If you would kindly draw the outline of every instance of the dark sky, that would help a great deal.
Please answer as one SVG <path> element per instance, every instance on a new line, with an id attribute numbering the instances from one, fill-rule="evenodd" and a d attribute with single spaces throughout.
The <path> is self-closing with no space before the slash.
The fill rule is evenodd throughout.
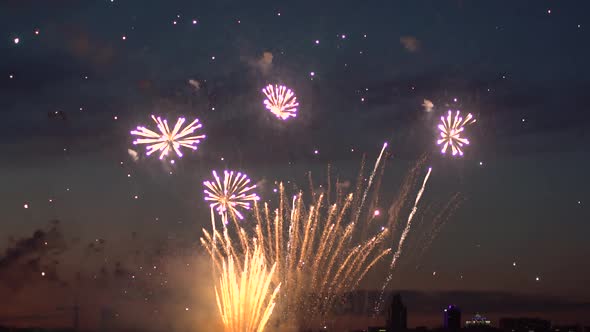
<path id="1" fill-rule="evenodd" d="M 590 323 L 589 221 L 590 181 L 588 90 L 590 86 L 590 26 L 588 1 L 236 1 L 147 1 L 131 0 L 69 1 L 3 0 L 0 4 L 0 197 L 2 212 L 0 227 L 0 298 L 14 298 L 13 306 L 0 305 L 0 324 L 65 325 L 56 308 L 81 303 L 86 326 L 96 327 L 100 310 L 130 325 L 138 324 L 138 314 L 166 315 L 162 328 L 202 325 L 208 309 L 200 297 L 208 271 L 194 262 L 202 227 L 209 227 L 209 210 L 203 199 L 202 181 L 210 178 L 212 168 L 244 170 L 258 184 L 262 200 L 272 200 L 274 181 L 295 181 L 305 187 L 306 171 L 312 170 L 317 184 L 323 182 L 328 162 L 344 177 L 353 180 L 364 152 L 372 163 L 384 141 L 390 142 L 390 156 L 382 186 L 384 201 L 390 201 L 408 170 L 424 155 L 433 171 L 414 229 L 393 279 L 392 290 L 405 290 L 410 304 L 410 325 L 439 324 L 438 304 L 457 303 L 468 316 L 478 311 L 492 316 L 529 314 L 563 322 Z M 174 164 L 145 157 L 128 132 L 140 124 L 151 125 L 151 113 L 173 120 L 178 116 L 201 119 L 207 137 L 196 152 L 189 152 Z M 466 129 L 471 142 L 461 159 L 441 155 L 435 142 L 438 118 L 450 108 L 472 113 L 478 121 Z M 264 109 L 262 87 L 277 82 L 293 88 L 301 105 L 296 118 L 281 122 Z M 434 217 L 458 192 L 460 204 L 442 222 Z M 378 271 L 369 276 L 366 288 L 382 283 L 385 276 Z M 426 98 L 434 103 L 431 113 L 421 106 Z M 135 149 L 142 155 L 134 161 L 127 149 Z M 200 82 L 198 90 L 188 80 Z"/>

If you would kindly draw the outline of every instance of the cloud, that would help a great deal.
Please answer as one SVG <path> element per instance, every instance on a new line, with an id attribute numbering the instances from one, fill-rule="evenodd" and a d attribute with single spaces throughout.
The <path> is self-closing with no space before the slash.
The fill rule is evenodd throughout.
<path id="1" fill-rule="evenodd" d="M 139 153 L 132 149 L 129 149 L 127 150 L 128 154 L 133 161 L 136 162 L 139 160 Z"/>
<path id="2" fill-rule="evenodd" d="M 257 60 L 256 65 L 259 70 L 264 74 L 267 74 L 272 68 L 273 58 L 273 54 L 270 52 L 264 52 L 261 57 Z"/>
<path id="3" fill-rule="evenodd" d="M 189 78 L 188 83 L 196 90 L 194 91 L 199 91 L 201 87 L 201 84 L 198 80 L 190 79 Z"/>
<path id="4" fill-rule="evenodd" d="M 67 249 L 66 243 L 63 235 L 59 228 L 59 221 L 52 221 L 50 227 L 45 230 L 40 229 L 35 231 L 31 236 L 14 241 L 10 247 L 6 249 L 4 253 L 0 258 L 0 281 L 9 288 L 13 290 L 19 290 L 34 280 L 46 280 L 59 282 L 56 271 L 59 263 L 58 256 Z"/>
<path id="5" fill-rule="evenodd" d="M 401 37 L 400 38 L 400 42 L 404 47 L 409 52 L 413 53 L 418 51 L 420 47 L 420 42 L 416 37 L 412 36 L 403 36 Z"/>
<path id="6" fill-rule="evenodd" d="M 434 106 L 433 102 L 431 100 L 425 99 L 424 98 L 422 106 L 424 107 L 424 111 L 429 112 L 431 112 L 433 110 Z"/>

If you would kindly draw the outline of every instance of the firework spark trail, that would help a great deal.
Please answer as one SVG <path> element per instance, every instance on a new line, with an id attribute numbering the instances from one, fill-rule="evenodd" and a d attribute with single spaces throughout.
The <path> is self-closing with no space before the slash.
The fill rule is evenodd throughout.
<path id="1" fill-rule="evenodd" d="M 286 120 L 290 117 L 296 117 L 299 104 L 296 99 L 294 92 L 286 87 L 277 85 L 268 85 L 262 91 L 266 96 L 268 98 L 264 100 L 264 104 L 269 111 L 282 120 Z"/>
<path id="2" fill-rule="evenodd" d="M 415 185 L 421 168 L 426 158 L 422 158 L 408 173 L 408 174 L 403 181 L 398 193 L 398 195 L 391 205 L 388 211 L 388 219 L 387 226 L 392 234 L 396 233 L 399 226 L 399 216 L 401 212 L 402 207 L 406 204 L 410 196 L 411 190 Z"/>
<path id="3" fill-rule="evenodd" d="M 225 169 L 223 183 L 215 171 L 213 171 L 214 181 L 206 181 L 203 183 L 206 188 L 204 191 L 206 195 L 205 201 L 212 202 L 210 205 L 212 209 L 215 209 L 222 217 L 222 221 L 224 225 L 228 223 L 228 214 L 234 215 L 240 220 L 244 218 L 239 209 L 249 210 L 252 202 L 258 201 L 260 197 L 255 193 L 251 193 L 251 190 L 255 189 L 256 185 L 249 186 L 251 180 L 244 174 L 237 172 L 234 176 L 234 171 L 226 171 Z"/>
<path id="4" fill-rule="evenodd" d="M 426 176 L 425 177 L 421 188 L 417 195 L 414 205 L 408 218 L 406 226 L 400 238 L 397 249 L 393 257 L 392 261 L 390 265 L 390 269 L 393 269 L 401 253 L 404 242 L 411 227 L 413 218 L 417 210 L 417 206 L 421 198 L 428 180 L 431 173 L 432 168 L 429 168 Z"/>
<path id="5" fill-rule="evenodd" d="M 422 186 L 417 195 L 415 201 L 414 205 L 408 217 L 407 223 L 405 228 L 400 237 L 398 245 L 389 268 L 390 272 L 383 285 L 381 291 L 379 299 L 375 306 L 375 313 L 378 313 L 383 300 L 385 289 L 388 285 L 391 280 L 393 275 L 392 271 L 398 259 L 401 254 L 404 242 L 410 229 L 412 224 L 412 220 L 414 216 L 417 211 L 417 207 L 420 200 L 424 191 L 432 170 L 432 168 L 430 167 L 423 181 Z"/>
<path id="6" fill-rule="evenodd" d="M 181 130 L 186 118 L 179 118 L 171 131 L 165 118 L 164 121 L 159 117 L 152 116 L 152 118 L 157 125 L 159 133 L 153 131 L 142 126 L 138 126 L 136 130 L 131 131 L 131 134 L 139 137 L 132 144 L 147 144 L 147 156 L 157 151 L 161 151 L 159 159 L 166 157 L 171 149 L 175 151 L 179 158 L 183 156 L 180 148 L 185 147 L 196 151 L 198 143 L 207 136 L 203 135 L 189 136 L 198 129 L 202 128 L 202 124 L 196 119 Z"/>
<path id="7" fill-rule="evenodd" d="M 357 212 L 357 214 L 354 222 L 358 222 L 358 220 L 362 211 L 367 195 L 370 189 L 375 175 L 379 166 L 382 157 L 385 150 L 388 145 L 386 141 L 383 145 L 382 149 L 375 163 L 374 169 L 373 170 L 369 178 L 369 181 L 367 187 L 366 187 L 360 203 L 360 206 Z"/>
<path id="8" fill-rule="evenodd" d="M 272 280 L 275 274 L 276 263 L 268 270 L 262 247 L 255 245 L 253 249 L 246 251 L 243 258 L 244 262 L 242 267 L 235 263 L 236 257 L 232 255 L 225 256 L 221 258 L 212 257 L 216 264 L 221 266 L 219 280 L 215 290 L 217 305 L 226 332 L 263 332 L 275 307 L 275 301 L 279 292 L 280 283 L 272 290 Z"/>
<path id="9" fill-rule="evenodd" d="M 443 227 L 454 213 L 459 207 L 464 200 L 459 193 L 454 193 L 446 204 L 440 211 L 433 219 L 432 224 L 432 228 L 428 231 L 424 232 L 424 236 L 425 238 L 422 242 L 418 258 L 416 260 L 420 262 L 425 253 L 432 244 L 434 240 L 438 235 Z"/>
<path id="10" fill-rule="evenodd" d="M 357 240 L 359 229 L 356 224 L 350 221 L 358 212 L 351 209 L 352 193 L 344 201 L 326 205 L 326 194 L 320 194 L 308 205 L 304 203 L 304 197 L 301 193 L 291 198 L 286 195 L 284 186 L 280 184 L 278 209 L 271 210 L 266 203 L 262 208 L 255 204 L 254 213 L 256 224 L 252 231 L 243 231 L 248 224 L 235 224 L 240 229 L 227 227 L 226 230 L 241 238 L 249 235 L 251 243 L 259 243 L 267 260 L 276 263 L 275 284 L 281 283 L 281 292 L 277 302 L 283 321 L 289 324 L 298 321 L 302 324 L 310 324 L 313 319 L 322 320 L 324 315 L 330 311 L 338 296 L 353 289 L 373 266 L 378 261 L 390 252 L 390 249 L 380 251 L 379 246 L 389 233 L 385 228 L 376 235 L 365 241 Z M 241 240 L 232 245 L 230 238 L 205 236 L 202 242 L 215 257 L 225 253 L 235 257 L 244 250 L 247 245 Z"/>
<path id="11" fill-rule="evenodd" d="M 469 144 L 469 140 L 461 136 L 461 134 L 464 130 L 465 126 L 476 121 L 470 113 L 469 113 L 464 120 L 460 115 L 460 111 L 457 111 L 454 119 L 452 116 L 452 112 L 449 110 L 446 118 L 442 115 L 440 124 L 438 126 L 441 138 L 437 141 L 437 145 L 443 145 L 441 153 L 445 154 L 449 146 L 451 149 L 453 157 L 458 154 L 461 156 L 463 155 L 462 147 Z"/>

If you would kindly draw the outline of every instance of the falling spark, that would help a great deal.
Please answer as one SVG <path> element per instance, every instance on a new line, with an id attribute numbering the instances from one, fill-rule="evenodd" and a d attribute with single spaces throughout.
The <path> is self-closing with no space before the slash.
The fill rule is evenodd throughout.
<path id="1" fill-rule="evenodd" d="M 425 177 L 421 188 L 418 193 L 413 207 L 407 221 L 406 226 L 400 238 L 397 249 L 393 257 L 390 267 L 392 269 L 394 268 L 398 258 L 401 254 L 404 242 L 411 227 L 413 218 L 417 211 L 417 207 L 420 200 L 425 189 L 425 187 L 430 176 L 432 168 L 429 168 L 427 173 Z"/>
<path id="2" fill-rule="evenodd" d="M 147 144 L 147 156 L 159 150 L 160 154 L 159 160 L 167 156 L 170 150 L 174 150 L 179 157 L 183 156 L 180 148 L 184 147 L 196 150 L 198 144 L 207 136 L 203 135 L 191 135 L 197 130 L 203 127 L 197 118 L 181 130 L 186 118 L 179 118 L 171 131 L 166 120 L 152 115 L 152 118 L 157 125 L 159 133 L 153 131 L 139 125 L 136 130 L 131 131 L 131 134 L 140 137 L 133 142 L 133 144 Z"/>
<path id="3" fill-rule="evenodd" d="M 285 120 L 291 117 L 296 117 L 299 104 L 296 99 L 294 92 L 286 87 L 277 85 L 268 85 L 261 91 L 266 95 L 267 99 L 264 100 L 264 104 L 268 110 L 280 119 Z"/>
<path id="4" fill-rule="evenodd" d="M 437 142 L 438 145 L 444 144 L 440 153 L 446 154 L 448 148 L 451 147 L 452 155 L 454 156 L 458 154 L 461 156 L 463 155 L 462 147 L 469 144 L 469 140 L 461 136 L 465 126 L 476 121 L 470 112 L 464 120 L 460 115 L 460 111 L 457 111 L 454 118 L 452 117 L 452 113 L 449 109 L 447 117 L 441 117 L 441 121 L 438 127 L 440 131 L 440 138 Z"/>
<path id="5" fill-rule="evenodd" d="M 390 272 L 383 285 L 381 291 L 380 296 L 378 301 L 375 305 L 375 312 L 378 313 L 383 300 L 384 293 L 386 288 L 391 280 L 393 276 L 392 271 L 396 264 L 396 263 L 400 256 L 402 251 L 403 245 L 411 228 L 412 222 L 414 216 L 417 211 L 417 207 L 420 200 L 425 189 L 426 185 L 431 173 L 432 168 L 429 168 L 427 173 L 423 181 L 422 186 L 417 195 L 412 209 L 409 215 L 407 220 L 406 225 L 400 237 L 397 248 L 395 252 L 392 260 L 390 266 Z"/>
<path id="6" fill-rule="evenodd" d="M 218 257 L 212 256 L 214 263 L 218 267 L 219 280 L 215 288 L 216 299 L 219 312 L 226 332 L 263 332 L 274 309 L 276 300 L 280 287 L 280 282 L 273 290 L 272 281 L 275 276 L 276 263 L 268 270 L 264 253 L 260 246 L 255 245 L 253 249 L 249 249 L 244 253 L 243 263 L 236 261 L 240 259 L 232 255 Z"/>
<path id="7" fill-rule="evenodd" d="M 212 202 L 210 206 L 212 210 L 216 210 L 219 215 L 221 215 L 223 223 L 227 225 L 228 219 L 228 213 L 240 219 L 244 219 L 239 209 L 249 210 L 252 202 L 259 200 L 259 196 L 251 191 L 257 187 L 254 185 L 250 185 L 250 180 L 247 175 L 239 172 L 229 171 L 225 170 L 222 182 L 216 171 L 213 171 L 214 181 L 206 181 L 203 183 L 206 188 L 204 191 L 206 195 L 205 201 Z"/>

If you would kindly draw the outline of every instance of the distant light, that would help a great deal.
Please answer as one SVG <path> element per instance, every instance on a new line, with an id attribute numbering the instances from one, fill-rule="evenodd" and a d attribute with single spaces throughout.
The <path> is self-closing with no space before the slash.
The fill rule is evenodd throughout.
<path id="1" fill-rule="evenodd" d="M 45 272 L 41 272 L 41 276 L 45 276 Z"/>
<path id="2" fill-rule="evenodd" d="M 480 166 L 483 166 L 483 162 L 481 160 L 479 163 Z"/>
<path id="3" fill-rule="evenodd" d="M 197 24 L 197 20 L 195 19 L 193 19 L 192 22 L 193 25 L 196 25 Z"/>
<path id="4" fill-rule="evenodd" d="M 213 56 L 211 58 L 212 60 L 216 60 L 214 59 L 217 57 Z"/>
<path id="5" fill-rule="evenodd" d="M 114 120 L 118 120 L 118 116 L 114 116 L 114 118 L 113 116 Z"/>
<path id="6" fill-rule="evenodd" d="M 314 154 L 318 155 L 317 154 L 320 152 L 318 150 L 314 150 Z"/>
<path id="7" fill-rule="evenodd" d="M 540 281 L 540 277 L 536 277 L 535 279 L 536 281 Z"/>
<path id="8" fill-rule="evenodd" d="M 547 12 L 549 14 L 551 14 L 551 9 L 548 9 Z"/>
<path id="9" fill-rule="evenodd" d="M 138 199 L 138 196 L 136 195 L 135 194 L 134 199 Z"/>
<path id="10" fill-rule="evenodd" d="M 516 267 L 517 263 L 516 265 L 516 261 L 515 263 L 514 261 L 512 265 L 515 267 Z"/>
<path id="11" fill-rule="evenodd" d="M 39 35 L 40 34 L 40 30 L 39 29 L 35 29 L 34 32 L 35 35 Z"/>
<path id="12" fill-rule="evenodd" d="M 14 77 L 11 73 L 9 76 L 10 79 L 13 79 Z"/>
<path id="13" fill-rule="evenodd" d="M 14 44 L 19 44 L 20 40 L 19 38 L 14 38 Z"/>
<path id="14" fill-rule="evenodd" d="M 364 102 L 365 100 L 364 96 L 363 98 L 362 96 L 361 101 Z"/>
<path id="15" fill-rule="evenodd" d="M 454 98 L 453 101 L 456 102 L 459 100 L 456 98 Z"/>
<path id="16" fill-rule="evenodd" d="M 173 158 L 170 162 L 171 164 L 175 164 L 175 160 Z"/>
<path id="17" fill-rule="evenodd" d="M 315 40 L 315 44 L 317 45 L 321 42 L 319 40 Z"/>
<path id="18" fill-rule="evenodd" d="M 277 16 L 281 16 L 281 13 L 279 12 L 278 11 Z"/>
<path id="19" fill-rule="evenodd" d="M 375 210 L 374 212 L 374 216 L 379 216 L 380 215 L 380 211 L 379 210 Z"/>
<path id="20" fill-rule="evenodd" d="M 175 19 L 173 22 L 173 25 L 176 25 L 177 23 L 177 21 Z"/>
<path id="21" fill-rule="evenodd" d="M 341 37 L 341 39 L 346 39 L 346 35 L 344 34 L 342 34 Z"/>
<path id="22" fill-rule="evenodd" d="M 122 37 L 122 40 L 126 40 L 126 36 L 124 34 Z"/>
<path id="23" fill-rule="evenodd" d="M 187 307 L 186 306 L 185 311 L 188 311 L 190 309 Z"/>
<path id="24" fill-rule="evenodd" d="M 310 76 L 313 76 L 311 77 L 315 76 L 315 72 L 311 71 L 313 72 L 310 72 Z"/>
<path id="25" fill-rule="evenodd" d="M 28 204 L 24 204 L 23 208 L 24 207 L 26 209 L 30 208 L 29 207 L 29 205 Z"/>
<path id="26" fill-rule="evenodd" d="M 527 120 L 524 118 L 522 118 L 521 121 L 524 122 Z"/>

